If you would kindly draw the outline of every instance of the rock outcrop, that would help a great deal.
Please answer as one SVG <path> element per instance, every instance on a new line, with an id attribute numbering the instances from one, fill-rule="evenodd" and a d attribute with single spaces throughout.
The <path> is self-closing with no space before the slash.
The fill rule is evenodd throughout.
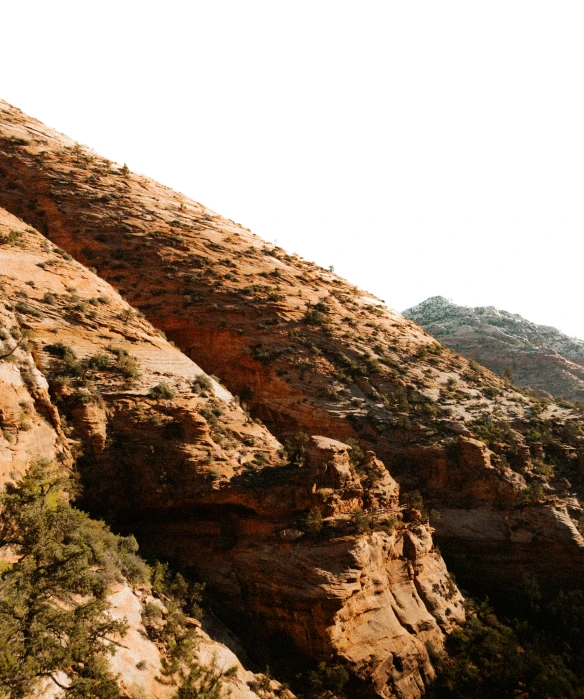
<path id="1" fill-rule="evenodd" d="M 17 479 L 34 459 L 47 458 L 80 471 L 85 487 L 83 503 L 93 511 L 113 513 L 151 548 L 197 570 L 223 618 L 239 621 L 243 640 L 268 647 L 274 635 L 290 638 L 286 665 L 342 658 L 363 690 L 382 696 L 419 697 L 433 674 L 425 642 L 440 648 L 453 623 L 464 618 L 462 599 L 433 543 L 428 525 L 401 522 L 398 485 L 372 451 L 364 455 L 361 474 L 350 461 L 350 445 L 319 435 L 308 440 L 303 458 L 296 465 L 283 462 L 282 446 L 261 423 L 246 414 L 234 396 L 167 341 L 110 286 L 12 215 L 0 210 L 0 278 L 3 306 L 0 310 L 3 332 L 0 368 L 1 483 Z M 141 691 L 165 699 L 170 690 L 156 679 L 160 660 L 155 647 L 141 635 L 136 594 L 124 586 L 111 599 L 113 614 L 128 616 L 130 631 L 111 667 L 120 673 L 126 692 Z M 253 698 L 253 679 L 239 664 L 234 687 L 235 696 Z M 306 531 L 304 521 L 308 511 L 319 511 L 325 522 L 322 537 Z M 207 638 L 200 647 L 210 656 L 216 651 L 227 662 L 228 651 Z M 360 530 L 354 521 L 359 508 L 376 511 Z M 282 531 L 299 532 L 295 537 L 280 537 Z"/>
<path id="2" fill-rule="evenodd" d="M 169 699 L 176 694 L 176 686 L 163 677 L 161 671 L 162 667 L 160 650 L 148 637 L 143 621 L 144 610 L 147 603 L 153 599 L 146 591 L 133 589 L 127 584 L 120 584 L 109 597 L 110 612 L 113 617 L 127 622 L 128 631 L 121 641 L 116 653 L 109 662 L 112 671 L 120 676 L 122 689 L 130 697 L 146 697 L 154 699 Z M 292 693 L 285 691 L 277 681 L 267 679 L 261 674 L 255 674 L 245 669 L 236 655 L 224 644 L 212 639 L 206 631 L 199 626 L 196 632 L 198 637 L 196 659 L 202 665 L 224 672 L 233 668 L 232 672 L 225 675 L 222 680 L 222 696 L 238 699 L 254 699 L 281 696 L 285 699 L 293 699 Z M 259 694 L 254 691 L 255 686 L 262 684 L 268 690 Z"/>
<path id="3" fill-rule="evenodd" d="M 377 532 L 361 536 L 347 535 L 321 540 L 307 537 L 288 543 L 244 522 L 231 523 L 231 540 L 221 548 L 210 536 L 212 525 L 208 522 L 159 522 L 153 527 L 146 522 L 141 527 L 150 541 L 164 543 L 180 561 L 195 567 L 219 600 L 232 623 L 253 633 L 257 643 L 276 649 L 270 664 L 278 667 L 283 649 L 298 655 L 301 660 L 340 658 L 346 661 L 360 681 L 361 692 L 382 696 L 415 697 L 424 693 L 424 687 L 435 676 L 427 653 L 427 643 L 441 649 L 444 635 L 464 618 L 462 599 L 440 556 L 434 548 L 429 528 L 419 523 L 401 524 L 391 533 Z"/>
<path id="4" fill-rule="evenodd" d="M 148 636 L 143 620 L 145 606 L 152 598 L 146 591 L 132 588 L 128 583 L 118 583 L 108 598 L 109 612 L 114 619 L 126 622 L 127 630 L 123 638 L 117 639 L 116 653 L 107 660 L 112 672 L 118 676 L 122 696 L 132 699 L 169 699 L 176 695 L 177 686 L 162 674 L 162 656 L 159 648 Z M 213 639 L 202 628 L 198 628 L 195 660 L 203 666 L 215 669 L 219 673 L 225 673 L 221 681 L 221 696 L 236 699 L 273 699 L 277 696 L 283 699 L 294 699 L 293 694 L 285 689 L 275 680 L 245 669 L 236 655 L 224 644 Z M 33 695 L 42 699 L 55 699 L 63 696 L 62 691 L 55 683 L 48 679 L 40 682 Z M 258 694 L 254 689 L 259 686 L 267 688 Z"/>

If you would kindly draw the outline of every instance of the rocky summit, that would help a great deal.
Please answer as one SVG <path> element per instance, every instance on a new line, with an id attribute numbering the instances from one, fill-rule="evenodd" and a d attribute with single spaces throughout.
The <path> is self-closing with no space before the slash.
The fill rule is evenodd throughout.
<path id="1" fill-rule="evenodd" d="M 579 402 L 584 401 L 584 341 L 564 334 L 552 326 L 538 325 L 518 315 L 491 306 L 473 307 L 457 305 L 441 296 L 436 296 L 404 311 L 403 315 L 417 323 L 443 343 L 468 359 L 474 360 L 501 376 L 506 375 L 519 386 L 532 388 L 542 394 Z"/>
<path id="2" fill-rule="evenodd" d="M 73 501 L 97 519 L 106 519 L 122 539 L 86 523 L 79 530 L 92 554 L 91 572 L 104 570 L 100 601 L 116 619 L 128 619 L 123 650 L 107 660 L 117 688 L 107 696 L 216 697 L 230 690 L 238 697 L 384 697 L 415 698 L 455 682 L 445 669 L 458 664 L 460 629 L 495 623 L 464 600 L 454 575 L 469 594 L 486 594 L 501 604 L 520 605 L 537 590 L 538 609 L 578 590 L 584 571 L 583 509 L 584 429 L 580 406 L 531 396 L 436 340 L 426 330 L 339 276 L 267 242 L 185 196 L 102 157 L 0 101 L 0 472 L 6 509 L 17 495 L 28 506 L 44 496 L 48 462 L 83 488 Z M 0 686 L 18 687 L 11 696 L 58 696 L 92 670 L 91 682 L 106 682 L 89 660 L 59 657 L 52 671 L 0 663 Z M 0 541 L 4 580 L 21 580 L 32 537 L 15 538 L 19 527 L 9 525 L 16 546 Z M 14 645 L 12 626 L 25 623 L 0 611 L 0 638 Z M 33 520 L 62 500 L 53 498 L 33 509 Z M 149 574 L 136 557 L 137 544 L 149 555 Z M 67 604 L 83 605 L 83 585 Z M 21 632 L 21 656 L 26 657 L 28 632 Z M 68 547 L 70 533 L 54 540 Z"/>

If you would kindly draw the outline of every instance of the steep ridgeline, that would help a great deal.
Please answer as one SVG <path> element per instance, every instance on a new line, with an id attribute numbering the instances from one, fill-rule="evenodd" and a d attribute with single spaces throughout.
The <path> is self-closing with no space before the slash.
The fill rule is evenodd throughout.
<path id="1" fill-rule="evenodd" d="M 584 341 L 567 336 L 553 327 L 535 324 L 518 315 L 491 307 L 470 307 L 455 305 L 440 295 L 429 299 L 403 312 L 404 316 L 414 321 L 447 346 L 470 360 L 474 360 L 501 376 L 509 370 L 516 384 L 572 401 L 584 402 Z"/>
<path id="2" fill-rule="evenodd" d="M 435 524 L 440 545 L 468 586 L 483 584 L 492 595 L 521 594 L 525 574 L 539 579 L 546 591 L 579 584 L 584 571 L 583 541 L 574 524 L 583 512 L 574 494 L 584 493 L 579 466 L 584 452 L 582 418 L 574 409 L 523 395 L 497 376 L 444 347 L 419 326 L 331 272 L 284 251 L 194 201 L 124 167 L 116 165 L 0 101 L 0 204 L 34 227 L 112 285 L 208 373 L 216 374 L 256 418 L 261 418 L 282 442 L 301 431 L 338 440 L 357 439 L 363 451 L 373 450 L 406 490 L 421 489 L 428 505 L 443 512 Z M 264 493 L 254 511 L 270 500 Z"/>
<path id="3" fill-rule="evenodd" d="M 93 512 L 114 514 L 119 525 L 136 534 L 146 547 L 198 571 L 216 612 L 236 626 L 244 643 L 290 673 L 320 661 L 346 663 L 356 695 L 419 697 L 434 674 L 426 646 L 442 648 L 445 634 L 464 618 L 462 599 L 431 539 L 432 530 L 415 509 L 399 507 L 399 487 L 372 451 L 351 462 L 348 445 L 323 437 L 306 438 L 285 458 L 281 445 L 227 390 L 161 336 L 143 316 L 130 307 L 112 287 L 22 221 L 0 209 L 0 484 L 17 481 L 31 462 L 41 459 L 57 460 L 66 470 L 79 469 L 85 489 L 83 503 Z M 156 685 L 157 650 L 140 641 L 139 594 L 123 588 L 111 599 L 132 617 L 129 651 L 121 650 L 112 663 L 127 687 L 139 679 L 152 696 L 168 697 L 170 691 Z M 244 680 L 257 681 L 239 666 L 234 696 L 254 699 Z M 149 676 L 131 670 L 131 659 L 141 653 L 152 660 Z M 228 651 L 204 636 L 201 649 L 227 657 Z M 365 507 L 376 515 L 354 515 Z M 286 639 L 285 652 L 273 639 Z"/>

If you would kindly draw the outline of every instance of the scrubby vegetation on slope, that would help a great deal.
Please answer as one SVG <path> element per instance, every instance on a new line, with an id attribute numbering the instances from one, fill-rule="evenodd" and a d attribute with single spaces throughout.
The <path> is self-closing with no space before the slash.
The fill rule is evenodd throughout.
<path id="1" fill-rule="evenodd" d="M 443 510 L 441 519 L 430 517 L 453 564 L 467 573 L 465 583 L 481 583 L 520 599 L 525 592 L 521 574 L 526 570 L 547 583 L 545 606 L 556 587 L 571 589 L 581 581 L 584 544 L 575 526 L 582 517 L 584 435 L 578 406 L 540 400 L 452 352 L 379 301 L 331 273 L 263 241 L 246 230 L 150 180 L 112 164 L 2 103 L 0 109 L 0 203 L 47 235 L 37 270 L 64 273 L 74 265 L 71 256 L 94 268 L 206 370 L 217 374 L 242 401 L 222 399 L 202 379 L 180 379 L 166 368 L 132 358 L 162 337 L 116 295 L 115 313 L 100 292 L 85 296 L 72 289 L 39 293 L 33 280 L 4 278 L 7 289 L 15 289 L 19 299 L 7 309 L 34 335 L 34 351 L 50 382 L 52 398 L 69 420 L 61 426 L 75 448 L 94 502 L 113 504 L 130 515 L 135 502 L 144 509 L 146 521 L 157 506 L 176 517 L 142 529 L 161 550 L 170 547 L 204 567 L 233 608 L 259 611 L 266 629 L 295 634 L 296 646 L 323 655 L 322 637 L 336 611 L 321 619 L 320 593 L 327 588 L 327 611 L 338 589 L 344 593 L 353 582 L 334 571 L 357 568 L 351 547 L 358 540 L 363 550 L 372 542 L 391 549 L 378 580 L 387 581 L 391 564 L 403 590 L 413 587 L 429 597 L 428 607 L 457 598 L 456 584 L 440 570 L 435 587 L 422 577 L 431 565 L 443 565 L 424 522 L 379 521 L 376 513 L 354 512 L 376 490 L 374 460 L 359 458 L 345 474 L 343 488 L 319 474 L 306 498 L 297 481 L 309 435 L 321 434 L 351 443 L 353 456 L 375 450 L 411 494 L 420 488 L 429 507 Z M 350 668 L 354 681 L 362 666 L 374 671 L 379 688 L 409 684 L 405 696 L 432 681 L 432 668 L 419 648 L 398 649 L 388 641 L 380 659 L 375 652 Z M 487 678 L 496 675 L 478 660 L 491 657 L 480 645 L 493 635 L 471 624 L 491 625 L 519 656 L 527 652 L 528 640 L 479 612 L 466 631 L 470 645 L 450 650 L 454 675 L 474 671 L 492 692 L 504 690 Z M 1 246 L 16 262 L 28 249 L 27 231 L 15 224 L 2 235 Z M 399 627 L 399 637 L 414 646 L 434 622 L 431 617 Z M 279 463 L 278 445 L 259 423 L 263 419 L 288 446 L 293 468 L 264 468 Z M 330 531 L 322 512 L 344 508 L 352 529 Z M 66 318 L 72 340 L 54 336 L 57 315 Z M 304 572 L 300 594 L 293 595 L 294 560 Z M 389 610 L 395 592 L 374 590 L 371 599 L 383 593 Z M 328 689 L 326 666 L 313 685 Z M 528 675 L 523 670 L 509 683 L 517 689 Z M 285 531 L 299 537 L 295 545 L 279 536 Z M 350 600 L 370 598 L 366 585 Z M 100 342 L 115 327 L 116 341 Z M 449 691 L 483 691 L 479 688 L 451 687 Z M 381 625 L 380 642 L 392 637 Z M 360 646 L 347 641 L 347 656 Z M 413 507 L 410 517 L 426 517 Z M 564 661 L 569 674 L 575 661 Z M 292 522 L 309 531 L 290 529 Z M 439 623 L 451 623 L 445 612 Z"/>
<path id="2" fill-rule="evenodd" d="M 510 699 L 517 696 L 526 699 L 578 699 L 584 696 L 584 592 L 580 590 L 560 594 L 548 605 L 541 607 L 538 587 L 531 581 L 526 581 L 525 589 L 530 595 L 527 612 L 520 621 L 516 618 L 502 623 L 487 602 L 469 604 L 469 616 L 462 628 L 453 632 L 446 643 L 446 653 L 437 655 L 438 680 L 429 693 L 430 699 Z"/>
<path id="3" fill-rule="evenodd" d="M 115 699 L 123 696 L 118 681 L 108 667 L 107 657 L 114 654 L 126 631 L 127 625 L 108 614 L 108 597 L 113 583 L 148 584 L 167 606 L 151 604 L 145 611 L 146 629 L 164 652 L 162 672 L 176 688 L 176 699 L 218 699 L 224 673 L 196 661 L 197 637 L 195 630 L 186 626 L 185 609 L 191 614 L 200 614 L 200 586 L 190 584 L 179 574 L 169 572 L 167 565 L 156 564 L 152 570 L 137 554 L 138 547 L 134 538 L 114 535 L 103 522 L 94 520 L 70 503 L 75 484 L 48 461 L 40 461 L 33 464 L 22 480 L 0 496 L 0 546 L 10 556 L 3 561 L 0 576 L 0 695 L 12 698 L 34 696 L 51 682 L 60 690 L 59 696 L 81 699 Z"/>
<path id="4" fill-rule="evenodd" d="M 490 306 L 484 307 L 459 306 L 442 297 L 432 297 L 416 306 L 403 312 L 405 316 L 415 321 L 447 346 L 469 359 L 475 360 L 501 376 L 512 379 L 520 385 L 562 398 L 582 402 L 584 398 L 584 341 L 566 335 L 553 327 L 534 324 L 519 315 Z"/>

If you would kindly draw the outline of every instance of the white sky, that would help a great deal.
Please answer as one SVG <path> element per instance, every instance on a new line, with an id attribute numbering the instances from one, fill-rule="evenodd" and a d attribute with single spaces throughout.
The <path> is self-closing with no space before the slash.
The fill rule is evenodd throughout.
<path id="1" fill-rule="evenodd" d="M 402 310 L 438 293 L 465 305 L 494 305 L 584 338 L 582 259 L 584 224 L 584 2 L 507 0 L 415 1 L 269 0 L 143 1 L 0 0 L 0 97 L 103 154 L 179 190 L 272 241 L 334 270 Z"/>

